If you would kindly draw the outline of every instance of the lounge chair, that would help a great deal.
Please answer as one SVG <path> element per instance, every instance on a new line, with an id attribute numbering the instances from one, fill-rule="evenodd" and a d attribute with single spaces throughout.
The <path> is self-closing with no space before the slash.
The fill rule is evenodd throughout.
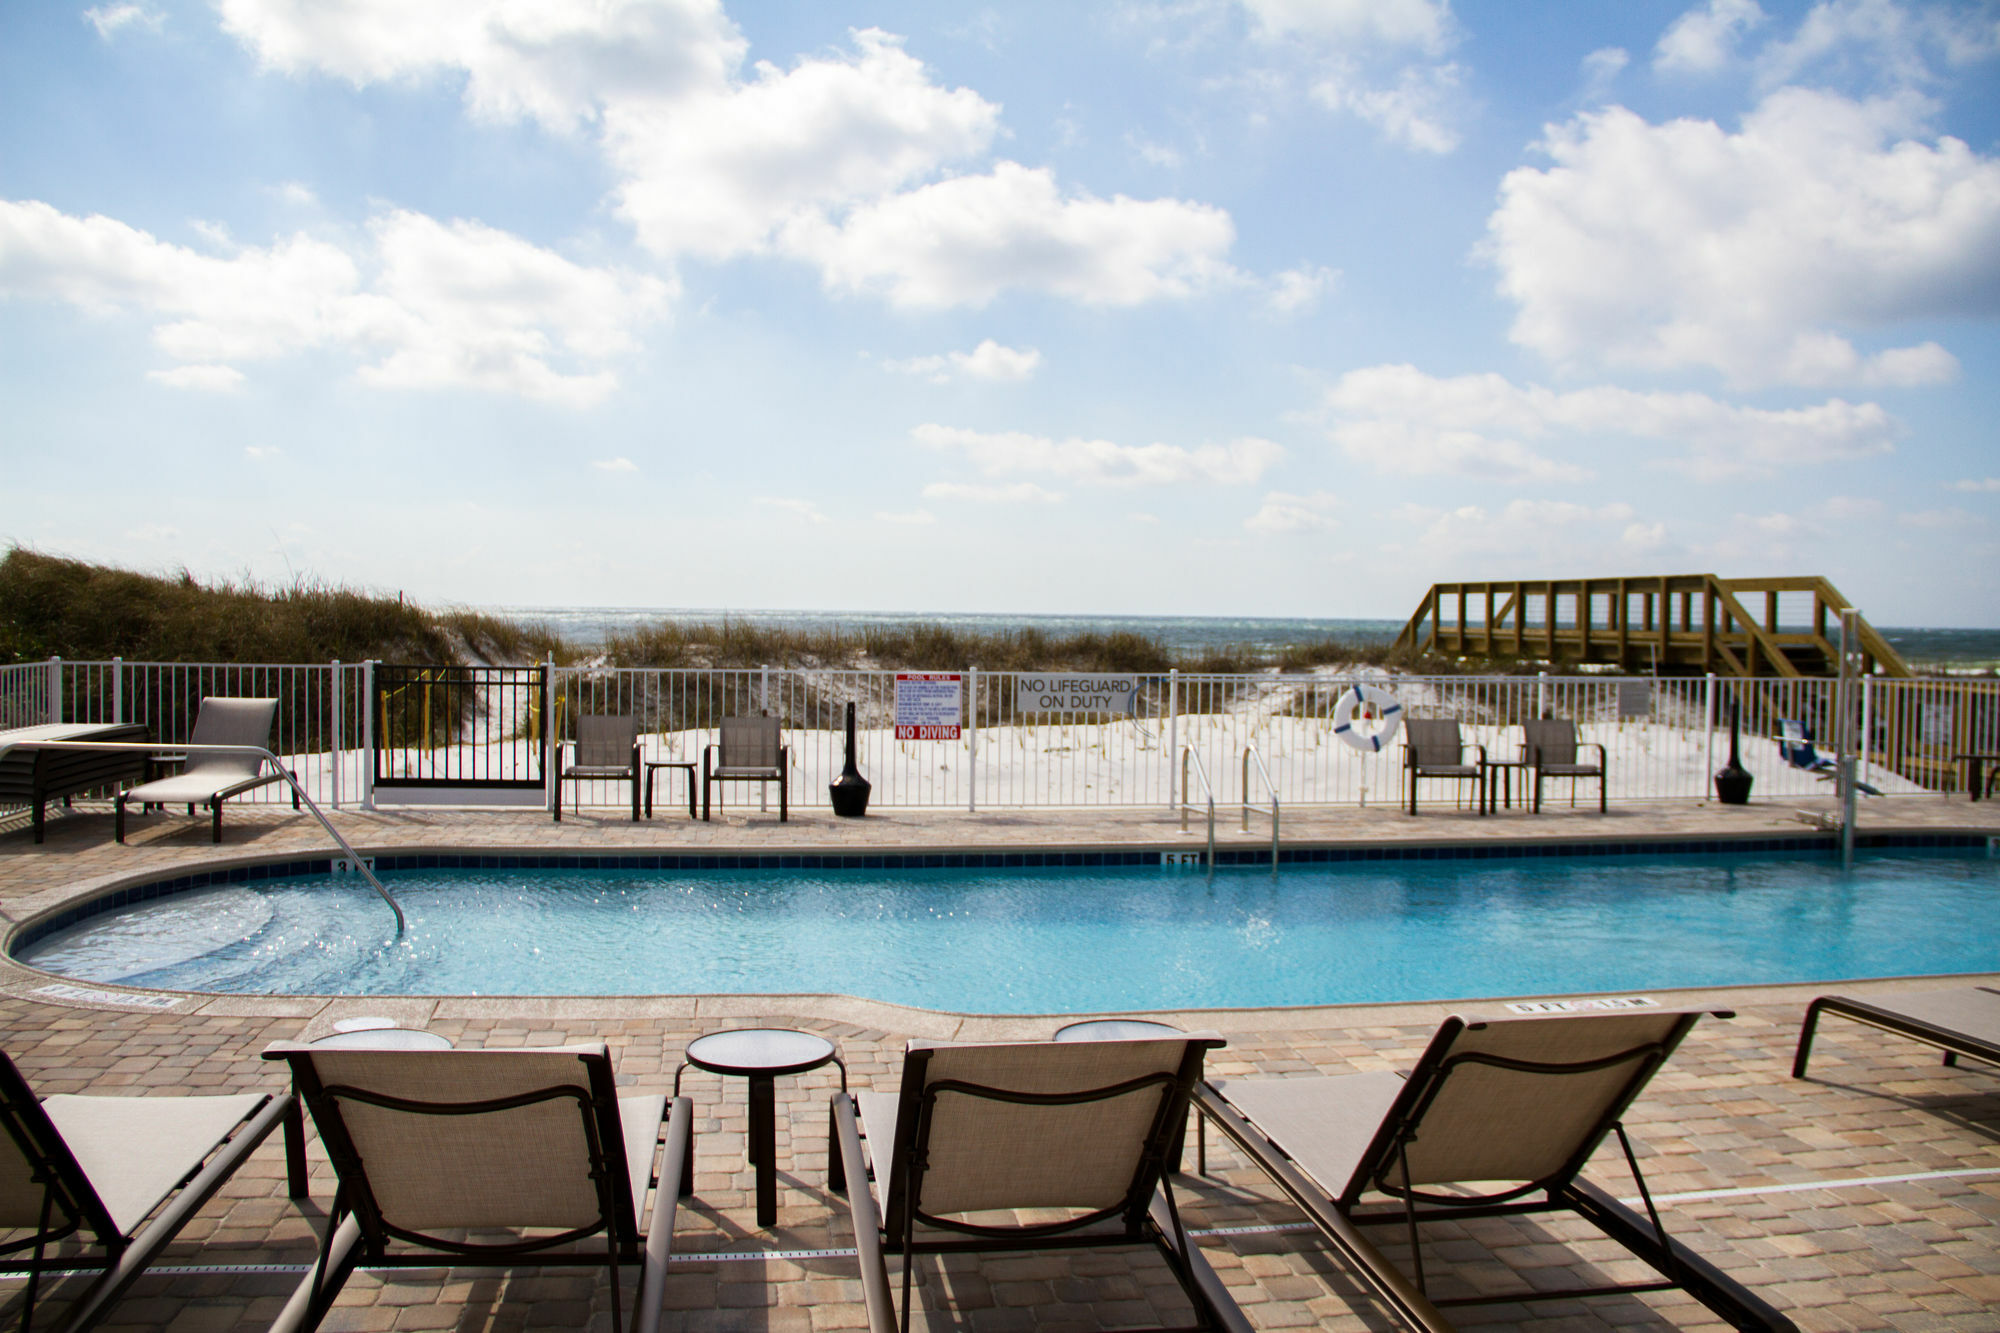
<path id="1" fill-rule="evenodd" d="M 29 1333 L 42 1273 L 82 1267 L 103 1270 L 68 1308 L 64 1328 L 82 1331 L 100 1322 L 124 1292 L 276 1126 L 299 1115 L 294 1097 L 263 1094 L 187 1097 L 55 1095 L 40 1101 L 9 1057 L 0 1053 L 0 1113 L 6 1132 L 0 1135 L 0 1228 L 32 1233 L 0 1245 L 0 1271 L 28 1273 L 20 1318 L 21 1333 Z M 50 1248 L 74 1237 L 95 1252 L 50 1254 Z M 302 1158 L 292 1174 L 292 1197 L 305 1194 Z"/>
<path id="2" fill-rule="evenodd" d="M 1488 809 L 1488 770 L 1483 746 L 1462 743 L 1459 723 L 1454 719 L 1410 719 L 1405 722 L 1404 745 L 1404 777 L 1408 787 L 1409 814 L 1417 814 L 1417 788 L 1419 779 L 1447 779 L 1474 783 L 1477 789 L 1479 814 L 1484 815 Z M 1472 763 L 1465 763 L 1465 753 L 1469 748 L 1477 756 Z"/>
<path id="3" fill-rule="evenodd" d="M 870 1333 L 890 1333 L 900 1327 L 888 1280 L 884 1251 L 902 1255 L 901 1330 L 910 1325 L 912 1272 L 917 1254 L 1155 1244 L 1193 1305 L 1195 1328 L 1248 1329 L 1243 1316 L 1180 1222 L 1167 1170 L 1184 1131 L 1189 1096 L 1207 1050 L 1224 1044 L 1213 1032 L 1138 1040 L 1058 1043 L 962 1044 L 915 1040 L 906 1048 L 899 1093 L 838 1093 L 833 1101 L 832 1189 L 848 1193 Z M 1030 1220 L 1008 1215 L 1019 1209 L 1037 1210 Z"/>
<path id="4" fill-rule="evenodd" d="M 631 819 L 636 823 L 640 819 L 641 745 L 637 720 L 633 715 L 582 715 L 576 717 L 577 738 L 573 745 L 574 761 L 564 766 L 565 745 L 557 746 L 553 820 L 562 821 L 562 785 L 564 781 L 616 781 L 629 783 L 631 791 Z"/>
<path id="5" fill-rule="evenodd" d="M 511 1050 L 334 1049 L 281 1041 L 265 1049 L 264 1059 L 287 1061 L 339 1180 L 316 1263 L 273 1326 L 274 1331 L 318 1328 L 353 1268 L 544 1265 L 603 1265 L 610 1271 L 613 1329 L 620 1329 L 618 1266 L 642 1263 L 635 1318 L 639 1333 L 657 1330 L 683 1161 L 688 1154 L 693 1110 L 687 1098 L 673 1098 L 653 1211 L 642 1238 L 640 1220 L 669 1099 L 662 1093 L 620 1097 L 604 1043 Z M 505 1232 L 501 1239 L 471 1240 L 459 1232 Z M 601 1249 L 571 1245 L 601 1234 Z"/>
<path id="6" fill-rule="evenodd" d="M 1781 758 L 1791 767 L 1812 774 L 1821 780 L 1831 782 L 1837 778 L 1838 768 L 1835 760 L 1817 754 L 1811 729 L 1801 719 L 1779 719 L 1780 732 L 1777 741 Z M 1857 779 L 1855 785 L 1857 791 L 1870 795 L 1880 795 L 1880 789 Z"/>
<path id="7" fill-rule="evenodd" d="M 1812 1001 L 1803 1020 L 1792 1072 L 1794 1078 L 1804 1078 L 1819 1019 L 1823 1013 L 1832 1013 L 1942 1049 L 1944 1065 L 1955 1065 L 1961 1055 L 2000 1065 L 2000 989 L 1971 986 L 1885 995 L 1866 1001 L 1838 995 L 1821 996 Z"/>
<path id="8" fill-rule="evenodd" d="M 710 790 L 713 783 L 721 781 L 779 782 L 781 823 L 788 819 L 788 781 L 789 747 L 782 745 L 779 719 L 770 716 L 722 718 L 719 729 L 719 744 L 706 747 L 703 754 L 702 819 L 710 819 Z"/>
<path id="9" fill-rule="evenodd" d="M 1439 1308 L 1682 1288 L 1738 1329 L 1793 1330 L 1792 1323 L 1717 1268 L 1666 1235 L 1619 1120 L 1700 1015 L 1652 1011 L 1476 1022 L 1454 1017 L 1445 1021 L 1406 1080 L 1393 1073 L 1213 1080 L 1197 1091 L 1197 1107 L 1243 1149 L 1408 1323 L 1424 1330 L 1450 1329 Z M 1551 1210 L 1567 1210 L 1592 1223 L 1662 1275 L 1660 1281 L 1563 1289 L 1519 1288 L 1438 1299 L 1429 1293 L 1416 1224 Z M 1615 1134 L 1652 1220 L 1633 1211 L 1578 1175 L 1608 1134 Z M 1406 1230 L 1415 1280 L 1390 1264 L 1362 1233 L 1364 1227 L 1398 1223 Z"/>
<path id="10" fill-rule="evenodd" d="M 1607 811 L 1607 766 L 1605 746 L 1595 743 L 1579 743 L 1576 722 L 1562 719 L 1541 719 L 1525 721 L 1522 760 L 1533 772 L 1534 793 L 1533 811 L 1541 813 L 1543 778 L 1570 778 L 1573 804 L 1575 779 L 1594 777 L 1600 788 L 1600 814 Z M 1598 762 L 1594 765 L 1579 762 L 1579 748 L 1596 749 Z"/>
<path id="11" fill-rule="evenodd" d="M 197 804 L 205 805 L 212 813 L 212 842 L 220 843 L 224 802 L 256 787 L 287 780 L 284 771 L 264 771 L 265 757 L 257 751 L 270 745 L 278 701 L 271 698 L 204 697 L 187 743 L 193 746 L 256 746 L 238 752 L 189 750 L 180 774 L 143 783 L 119 793 L 115 799 L 115 841 L 124 842 L 126 805 L 136 803 L 142 806 L 186 804 L 191 816 Z M 296 811 L 300 806 L 296 787 L 291 800 Z"/>

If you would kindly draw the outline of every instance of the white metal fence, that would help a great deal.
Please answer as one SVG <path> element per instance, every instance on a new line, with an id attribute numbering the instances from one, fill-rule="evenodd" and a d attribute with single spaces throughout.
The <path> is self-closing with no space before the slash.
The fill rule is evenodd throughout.
<path id="1" fill-rule="evenodd" d="M 883 807 L 1170 807 L 1177 798 L 1180 747 L 1194 747 L 1222 803 L 1241 803 L 1244 749 L 1254 746 L 1283 804 L 1389 804 L 1400 798 L 1402 748 L 1362 754 L 1335 734 L 1335 705 L 1357 679 L 1392 690 L 1410 716 L 1459 719 L 1465 740 L 1494 760 L 1518 756 L 1524 720 L 1550 716 L 1576 720 L 1582 740 L 1605 747 L 1610 801 L 1703 800 L 1729 751 L 1731 715 L 1740 723 L 1740 753 L 1760 799 L 1825 794 L 1831 787 L 1820 774 L 1786 763 L 1775 741 L 1785 720 L 1801 723 L 1829 755 L 1843 708 L 1864 745 L 1859 776 L 1889 798 L 1957 790 L 1960 754 L 2000 752 L 2000 681 L 1989 679 L 1862 680 L 1842 699 L 1837 681 L 1678 677 L 1430 676 L 1167 673 L 1143 678 L 1128 711 L 1038 713 L 1022 707 L 1013 673 L 963 671 L 960 692 L 963 729 L 957 740 L 897 740 L 895 671 L 552 668 L 547 706 L 477 709 L 437 744 L 477 751 L 457 771 L 490 770 L 540 744 L 544 726 L 567 738 L 579 713 L 630 713 L 639 717 L 648 758 L 699 763 L 722 717 L 767 712 L 781 719 L 790 753 L 792 804 L 825 805 L 827 784 L 842 771 L 844 706 L 856 705 L 858 763 Z M 0 729 L 54 721 L 143 722 L 161 742 L 185 741 L 202 695 L 262 695 L 281 699 L 275 750 L 287 756 L 314 798 L 336 805 L 400 800 L 400 792 L 372 790 L 373 664 L 242 665 L 56 661 L 0 666 Z M 626 790 L 606 784 L 577 791 L 584 804 L 623 805 Z M 245 799 L 287 800 L 275 787 Z M 739 786 L 725 793 L 731 805 L 747 799 Z M 1425 801 L 1455 799 L 1444 786 Z M 1259 778 L 1250 799 L 1269 799 Z"/>

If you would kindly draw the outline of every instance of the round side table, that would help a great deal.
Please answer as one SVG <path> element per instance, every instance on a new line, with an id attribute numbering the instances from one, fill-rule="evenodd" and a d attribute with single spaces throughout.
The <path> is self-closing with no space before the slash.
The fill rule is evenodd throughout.
<path id="1" fill-rule="evenodd" d="M 425 1030 L 394 1027 L 380 1027 L 335 1032 L 309 1043 L 317 1048 L 386 1050 L 447 1050 L 453 1048 L 453 1042 L 440 1034 Z"/>
<path id="2" fill-rule="evenodd" d="M 843 1093 L 847 1086 L 846 1070 L 835 1045 L 824 1037 L 796 1030 L 763 1028 L 730 1030 L 707 1034 L 689 1042 L 674 1077 L 674 1094 L 678 1097 L 681 1074 L 689 1066 L 721 1075 L 747 1078 L 749 1113 L 747 1157 L 755 1172 L 757 1222 L 760 1227 L 773 1226 L 776 1220 L 775 1143 L 775 1077 L 807 1072 L 831 1063 L 839 1068 Z M 692 1194 L 692 1137 L 682 1174 L 682 1195 Z"/>
<path id="3" fill-rule="evenodd" d="M 1138 1019 L 1092 1019 L 1069 1023 L 1059 1028 L 1052 1037 L 1056 1042 L 1109 1041 L 1142 1039 L 1182 1033 L 1183 1029 L 1161 1021 Z M 1193 1107 L 1197 1132 L 1197 1173 L 1205 1176 L 1206 1118 L 1197 1107 Z M 1173 1170 L 1180 1170 L 1181 1148 L 1177 1145 L 1170 1159 Z"/>

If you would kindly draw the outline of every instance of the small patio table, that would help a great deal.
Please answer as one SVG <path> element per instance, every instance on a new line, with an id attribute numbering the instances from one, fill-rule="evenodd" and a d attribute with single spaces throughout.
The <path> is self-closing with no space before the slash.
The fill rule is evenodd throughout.
<path id="1" fill-rule="evenodd" d="M 749 1123 L 746 1149 L 749 1162 L 755 1171 L 757 1224 L 770 1228 L 776 1222 L 775 1137 L 775 1104 L 774 1081 L 777 1076 L 803 1073 L 832 1063 L 839 1067 L 843 1094 L 847 1089 L 846 1069 L 833 1042 L 815 1034 L 787 1029 L 738 1029 L 706 1034 L 689 1042 L 674 1078 L 674 1096 L 678 1096 L 682 1071 L 690 1065 L 715 1074 L 748 1078 Z M 680 1179 L 683 1198 L 692 1194 L 692 1136 Z"/>
<path id="2" fill-rule="evenodd" d="M 695 817 L 695 766 L 694 762 L 666 760 L 660 761 L 646 760 L 644 766 L 646 771 L 645 780 L 644 814 L 647 819 L 652 818 L 653 806 L 654 778 L 659 769 L 678 769 L 683 772 L 686 784 L 688 812 L 691 820 Z"/>
<path id="3" fill-rule="evenodd" d="M 1982 752 L 1959 753 L 1953 757 L 1965 766 L 1965 783 L 1970 801 L 1982 800 L 1982 795 L 1991 795 L 1990 788 L 1994 780 L 2000 777 L 2000 753 Z M 1987 779 L 1983 772 L 1984 766 L 1989 764 L 1997 765 L 1993 777 Z"/>

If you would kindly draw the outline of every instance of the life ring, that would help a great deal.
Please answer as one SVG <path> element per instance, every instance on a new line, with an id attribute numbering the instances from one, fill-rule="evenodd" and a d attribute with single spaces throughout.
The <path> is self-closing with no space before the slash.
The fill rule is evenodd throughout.
<path id="1" fill-rule="evenodd" d="M 1389 691 L 1372 685 L 1357 683 L 1339 697 L 1333 712 L 1334 733 L 1350 746 L 1365 753 L 1377 753 L 1396 738 L 1402 723 L 1402 706 Z M 1355 713 L 1364 703 L 1374 709 L 1381 724 L 1378 730 L 1364 734 L 1353 725 Z"/>

